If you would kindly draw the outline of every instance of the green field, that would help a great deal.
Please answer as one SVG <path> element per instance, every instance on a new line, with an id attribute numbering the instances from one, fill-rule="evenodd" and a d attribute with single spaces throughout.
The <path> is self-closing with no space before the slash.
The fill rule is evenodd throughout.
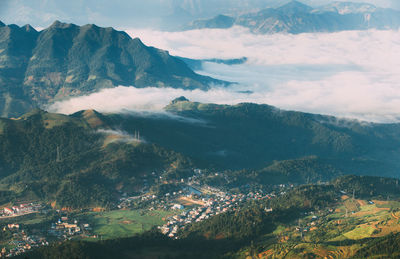
<path id="1" fill-rule="evenodd" d="M 351 231 L 348 232 L 343 235 L 344 236 L 349 239 L 355 240 L 359 239 L 368 238 L 374 233 L 375 230 L 376 229 L 370 226 L 357 226 L 356 228 Z"/>
<path id="2" fill-rule="evenodd" d="M 376 204 L 376 207 L 381 208 L 399 209 L 400 207 L 400 202 L 398 201 L 388 201 L 388 204 L 381 204 L 383 205 Z"/>
<path id="3" fill-rule="evenodd" d="M 108 239 L 125 237 L 129 237 L 150 229 L 154 226 L 165 224 L 162 218 L 170 216 L 172 212 L 162 211 L 129 210 L 114 210 L 116 211 L 98 212 L 92 212 L 85 214 L 85 217 L 93 229 L 93 234 L 99 235 L 103 239 Z"/>
<path id="4" fill-rule="evenodd" d="M 40 213 L 30 213 L 32 214 L 28 214 L 20 216 L 0 219 L 0 226 L 2 226 L 11 223 L 21 224 L 27 226 L 38 224 L 46 222 L 50 222 L 52 218 Z"/>

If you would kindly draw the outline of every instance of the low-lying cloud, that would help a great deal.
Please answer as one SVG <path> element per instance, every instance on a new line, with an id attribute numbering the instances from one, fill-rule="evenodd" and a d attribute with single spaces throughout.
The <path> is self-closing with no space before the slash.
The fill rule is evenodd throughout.
<path id="1" fill-rule="evenodd" d="M 114 137 L 106 142 L 110 143 L 115 142 L 134 143 L 142 143 L 146 142 L 140 134 L 140 132 L 135 132 L 132 134 L 130 134 L 124 131 L 118 130 L 104 129 L 101 129 L 97 130 L 97 133 L 106 135 Z"/>
<path id="2" fill-rule="evenodd" d="M 215 87 L 209 91 L 149 88 L 139 89 L 131 87 L 120 87 L 109 89 L 87 96 L 75 98 L 52 105 L 49 110 L 65 113 L 91 108 L 101 111 L 116 112 L 123 110 L 160 110 L 173 99 L 183 95 L 193 101 L 232 104 L 243 102 L 265 103 L 286 109 L 325 114 L 378 122 L 400 121 L 400 31 L 352 31 L 332 33 L 311 33 L 296 35 L 285 34 L 263 35 L 256 35 L 239 26 L 228 30 L 209 29 L 180 32 L 165 32 L 145 30 L 128 30 L 132 37 L 140 37 L 145 44 L 169 50 L 172 55 L 198 59 L 217 58 L 239 58 L 244 56 L 249 59 L 245 64 L 232 66 L 212 63 L 205 63 L 199 73 L 240 83 L 227 88 Z"/>

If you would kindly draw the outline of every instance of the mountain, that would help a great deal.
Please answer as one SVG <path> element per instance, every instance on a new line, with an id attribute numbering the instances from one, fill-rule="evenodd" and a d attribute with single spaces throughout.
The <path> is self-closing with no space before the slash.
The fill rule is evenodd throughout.
<path id="1" fill-rule="evenodd" d="M 140 1 L 136 0 L 132 1 L 119 1 L 117 5 L 111 2 L 103 0 L 96 1 L 92 0 L 85 1 L 77 0 L 71 0 L 66 2 L 62 2 L 43 4 L 39 1 L 30 1 L 26 2 L 14 1 L 6 1 L 2 0 L 1 11 L 1 18 L 9 23 L 22 24 L 29 23 L 36 27 L 46 27 L 56 18 L 69 22 L 74 22 L 79 24 L 96 23 L 102 25 L 110 25 L 116 27 L 143 28 L 164 28 L 175 29 L 195 19 L 210 17 L 223 13 L 230 13 L 247 12 L 269 6 L 274 7 L 288 1 L 286 0 L 220 0 L 216 1 L 212 0 L 162 0 Z"/>
<path id="2" fill-rule="evenodd" d="M 235 18 L 224 15 L 219 15 L 211 19 L 197 20 L 190 24 L 191 25 L 187 28 L 189 29 L 194 28 L 229 28 L 233 26 L 235 22 Z"/>
<path id="3" fill-rule="evenodd" d="M 165 109 L 169 112 L 192 120 L 174 122 L 180 127 L 168 130 L 168 137 L 164 138 L 162 132 L 172 126 L 168 122 L 156 121 L 161 127 L 151 127 L 143 125 L 141 131 L 151 133 L 148 137 L 150 141 L 161 144 L 166 147 L 188 155 L 194 159 L 210 162 L 225 168 L 261 168 L 269 164 L 274 160 L 283 160 L 316 155 L 320 157 L 342 160 L 339 164 L 350 170 L 354 170 L 360 172 L 364 170 L 371 172 L 376 171 L 382 172 L 386 170 L 378 169 L 380 165 L 397 167 L 395 157 L 396 151 L 399 147 L 396 143 L 399 136 L 397 132 L 400 125 L 396 124 L 366 124 L 354 121 L 340 120 L 333 117 L 316 115 L 298 112 L 284 111 L 268 105 L 261 105 L 246 103 L 235 105 L 221 105 L 197 103 L 184 100 L 169 104 Z M 149 118 L 131 118 L 136 121 L 146 121 L 146 123 L 155 123 Z M 132 127 L 127 117 L 121 127 L 125 128 Z M 137 127 L 141 123 L 131 123 Z M 370 164 L 366 167 L 363 163 Z M 179 142 L 174 140 L 181 138 Z M 252 143 L 251 147 L 247 143 Z"/>
<path id="4" fill-rule="evenodd" d="M 189 24 L 185 29 L 220 28 L 229 28 L 235 25 L 242 26 L 248 28 L 255 33 L 265 34 L 283 32 L 296 34 L 300 33 L 315 32 L 332 32 L 348 30 L 389 29 L 398 29 L 400 26 L 400 11 L 389 9 L 378 8 L 372 5 L 347 2 L 337 2 L 317 8 L 313 8 L 296 1 L 292 1 L 278 8 L 269 8 L 236 16 L 218 16 L 214 18 L 210 19 L 197 20 Z M 219 18 L 224 17 L 224 19 Z"/>
<path id="5" fill-rule="evenodd" d="M 362 13 L 364 13 L 368 12 L 371 13 L 376 11 L 378 8 L 375 6 L 371 4 L 363 3 L 341 2 L 334 2 L 329 4 L 314 9 L 313 12 L 321 12 L 319 13 L 328 12 L 336 12 L 340 14 Z"/>
<path id="6" fill-rule="evenodd" d="M 0 26 L 0 114 L 4 117 L 18 116 L 34 107 L 41 106 L 53 101 L 72 96 L 92 93 L 103 88 L 108 88 L 120 85 L 140 87 L 167 87 L 191 89 L 208 89 L 210 83 L 223 83 L 217 80 L 196 74 L 181 60 L 171 56 L 166 51 L 146 46 L 137 38 L 133 39 L 124 32 L 118 31 L 111 28 L 103 28 L 92 25 L 79 26 L 72 24 L 67 24 L 56 21 L 50 27 L 39 32 L 28 25 L 21 27 L 14 25 Z"/>
<path id="7" fill-rule="evenodd" d="M 122 192 L 133 194 L 145 189 L 144 178 L 150 186 L 157 184 L 147 176 L 153 172 L 168 179 L 180 179 L 194 168 L 202 168 L 213 172 L 218 171 L 225 172 L 223 178 L 212 175 L 205 180 L 211 184 L 230 189 L 246 186 L 266 186 L 285 183 L 299 184 L 331 180 L 335 177 L 348 174 L 387 176 L 399 176 L 398 154 L 400 147 L 400 124 L 376 124 L 336 119 L 332 117 L 280 110 L 271 106 L 246 103 L 235 105 L 223 105 L 196 103 L 181 97 L 171 102 L 162 113 L 146 113 L 104 114 L 91 110 L 82 111 L 69 116 L 34 110 L 16 119 L 0 119 L 0 186 L 10 194 L 2 197 L 3 201 L 26 197 L 55 202 L 61 206 L 69 207 L 106 206 Z"/>
<path id="8" fill-rule="evenodd" d="M 92 110 L 84 111 L 71 116 L 49 113 L 39 110 L 35 110 L 17 119 L 0 119 L 0 181 L 7 194 L 1 197 L 1 203 L 23 199 L 38 200 L 53 202 L 59 207 L 80 208 L 94 206 L 107 206 L 110 202 L 114 201 L 117 194 L 123 192 L 134 193 L 144 189 L 143 181 L 150 172 L 176 172 L 190 166 L 190 160 L 177 153 L 165 149 L 153 144 L 149 144 L 121 131 L 109 129 L 107 125 L 103 123 L 104 116 Z"/>

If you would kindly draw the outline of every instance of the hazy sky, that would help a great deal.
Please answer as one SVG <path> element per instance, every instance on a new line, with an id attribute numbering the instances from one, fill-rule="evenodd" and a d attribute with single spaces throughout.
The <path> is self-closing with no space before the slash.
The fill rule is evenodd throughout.
<path id="1" fill-rule="evenodd" d="M 55 0 L 0 0 L 0 20 L 7 24 L 14 23 L 19 25 L 30 24 L 37 27 L 45 27 L 51 24 L 54 20 L 58 20 L 75 23 L 80 25 L 90 23 L 95 23 L 101 26 L 130 27 L 153 27 L 166 25 L 167 22 L 176 25 L 201 17 L 209 17 L 221 13 L 228 13 L 242 11 L 249 11 L 256 8 L 275 7 L 289 1 L 287 0 L 149 0 L 145 1 L 141 0 Z M 400 0 L 352 0 L 352 2 L 369 2 L 381 7 L 385 7 L 400 8 Z M 332 2 L 328 0 L 303 0 L 302 2 L 316 6 Z"/>

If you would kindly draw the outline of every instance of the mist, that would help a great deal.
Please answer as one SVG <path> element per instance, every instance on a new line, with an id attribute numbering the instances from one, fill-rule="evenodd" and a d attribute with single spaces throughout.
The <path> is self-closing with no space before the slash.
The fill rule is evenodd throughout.
<path id="1" fill-rule="evenodd" d="M 102 134 L 109 136 L 110 137 L 106 141 L 107 144 L 114 142 L 133 143 L 144 143 L 146 142 L 143 138 L 142 136 L 138 135 L 138 132 L 134 132 L 133 134 L 130 134 L 124 131 L 118 130 L 103 129 L 99 129 L 98 131 L 97 129 L 97 133 Z"/>
<path id="2" fill-rule="evenodd" d="M 166 32 L 150 30 L 127 30 L 132 37 L 140 37 L 146 44 L 169 50 L 171 55 L 198 59 L 215 58 L 234 58 L 247 57 L 248 61 L 241 65 L 228 65 L 205 62 L 202 70 L 197 72 L 208 76 L 239 83 L 228 87 L 215 86 L 208 91 L 165 88 L 161 89 L 152 87 L 140 89 L 132 87 L 119 87 L 102 91 L 91 95 L 58 102 L 49 107 L 50 111 L 69 113 L 90 108 L 105 112 L 118 112 L 129 110 L 141 110 L 160 111 L 174 98 L 184 96 L 193 101 L 222 104 L 236 104 L 242 102 L 250 102 L 272 105 L 282 109 L 301 111 L 376 122 L 396 122 L 400 120 L 400 71 L 400 31 L 351 31 L 332 33 L 312 33 L 296 35 L 285 34 L 263 35 L 255 35 L 240 27 L 236 27 L 228 30 L 211 29 L 182 32 Z"/>

